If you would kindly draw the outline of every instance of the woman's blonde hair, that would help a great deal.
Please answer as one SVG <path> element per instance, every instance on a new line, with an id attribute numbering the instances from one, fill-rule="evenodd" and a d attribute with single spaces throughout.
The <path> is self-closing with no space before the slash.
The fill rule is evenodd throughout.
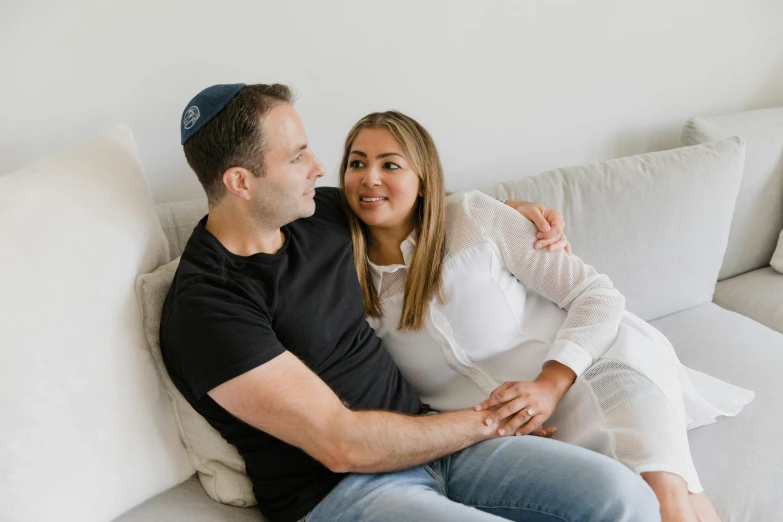
<path id="1" fill-rule="evenodd" d="M 423 196 L 418 198 L 414 214 L 418 231 L 418 240 L 405 285 L 403 308 L 398 329 L 422 330 L 431 300 L 435 297 L 442 302 L 442 264 L 445 252 L 445 188 L 443 170 L 435 144 L 429 133 L 416 120 L 396 111 L 369 114 L 356 123 L 346 137 L 343 156 L 340 168 L 340 184 L 348 214 L 353 244 L 354 263 L 363 291 L 365 309 L 369 317 L 381 317 L 382 313 L 378 290 L 374 288 L 367 258 L 369 237 L 366 225 L 357 218 L 345 200 L 345 176 L 353 143 L 362 130 L 370 128 L 386 129 L 393 135 L 404 151 L 420 179 Z"/>

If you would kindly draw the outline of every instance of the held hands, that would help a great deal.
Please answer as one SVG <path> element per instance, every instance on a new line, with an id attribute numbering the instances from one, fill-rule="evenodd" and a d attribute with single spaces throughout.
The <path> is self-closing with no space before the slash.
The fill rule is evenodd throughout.
<path id="1" fill-rule="evenodd" d="M 563 249 L 570 255 L 571 253 L 571 246 L 564 232 L 565 222 L 562 213 L 542 205 L 516 200 L 507 200 L 506 204 L 519 212 L 529 220 L 535 224 L 539 231 L 536 236 L 537 240 L 534 244 L 535 249 L 547 248 L 547 252 L 554 252 Z"/>
<path id="2" fill-rule="evenodd" d="M 553 427 L 542 429 L 542 425 L 553 413 L 558 403 L 573 383 L 577 375 L 569 368 L 557 361 L 548 361 L 535 381 L 509 381 L 496 388 L 487 399 L 475 407 L 475 411 L 490 411 L 483 422 L 488 426 L 495 426 L 499 435 L 526 435 L 530 434 L 551 437 L 557 430 Z"/>
<path id="3" fill-rule="evenodd" d="M 491 412 L 485 419 L 485 424 L 496 427 L 498 435 L 528 435 L 540 429 L 542 424 L 551 416 L 560 398 L 551 385 L 534 381 L 508 381 L 493 391 L 489 398 L 475 407 L 476 411 L 483 411 L 490 410 Z"/>

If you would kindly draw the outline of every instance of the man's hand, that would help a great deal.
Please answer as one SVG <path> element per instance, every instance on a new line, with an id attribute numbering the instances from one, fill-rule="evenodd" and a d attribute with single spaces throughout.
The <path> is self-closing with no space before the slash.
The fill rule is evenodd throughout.
<path id="1" fill-rule="evenodd" d="M 565 222 L 562 213 L 542 205 L 516 200 L 507 200 L 505 204 L 518 211 L 529 220 L 535 224 L 539 231 L 537 234 L 537 240 L 534 245 L 535 249 L 547 248 L 547 252 L 554 252 L 563 249 L 569 254 L 571 254 L 571 246 L 564 232 Z"/>
<path id="2" fill-rule="evenodd" d="M 535 430 L 530 433 L 531 436 L 537 436 L 545 438 L 552 438 L 557 432 L 557 428 L 553 426 L 545 428 L 540 428 Z"/>
<path id="3" fill-rule="evenodd" d="M 489 426 L 496 426 L 499 435 L 525 435 L 530 434 L 541 435 L 541 426 L 550 418 L 559 402 L 575 380 L 576 375 L 570 368 L 555 361 L 549 361 L 535 381 L 509 381 L 496 388 L 487 399 L 474 407 L 478 411 L 490 411 L 484 422 Z M 547 430 L 542 434 L 547 437 Z"/>

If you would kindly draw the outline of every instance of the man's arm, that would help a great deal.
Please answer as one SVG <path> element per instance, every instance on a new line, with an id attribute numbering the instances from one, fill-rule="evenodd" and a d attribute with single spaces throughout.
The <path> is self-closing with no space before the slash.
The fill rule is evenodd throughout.
<path id="1" fill-rule="evenodd" d="M 497 435 L 495 426 L 486 426 L 484 419 L 493 412 L 468 410 L 428 416 L 413 416 L 381 411 L 350 411 L 325 383 L 290 352 L 286 352 L 269 361 L 210 390 L 209 396 L 230 413 L 242 421 L 303 450 L 334 472 L 383 472 L 404 469 L 428 462 Z"/>

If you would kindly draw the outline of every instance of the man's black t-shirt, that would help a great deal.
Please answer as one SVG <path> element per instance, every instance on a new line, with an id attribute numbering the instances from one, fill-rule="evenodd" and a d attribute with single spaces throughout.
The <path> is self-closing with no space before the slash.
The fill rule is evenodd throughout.
<path id="1" fill-rule="evenodd" d="M 355 410 L 375 409 L 417 414 L 421 404 L 366 321 L 362 293 L 353 263 L 350 233 L 337 188 L 318 188 L 315 195 L 316 209 L 314 216 L 296 221 L 284 227 L 285 245 L 275 254 L 257 254 L 245 257 L 232 254 L 205 228 L 207 216 L 198 224 L 186 246 L 163 309 L 160 336 L 164 362 L 175 385 L 185 397 L 242 455 L 262 513 L 274 522 L 296 521 L 313 509 L 345 475 L 334 473 L 304 452 L 233 417 L 206 394 L 211 389 L 266 362 L 288 350 L 318 375 L 342 400 Z"/>

